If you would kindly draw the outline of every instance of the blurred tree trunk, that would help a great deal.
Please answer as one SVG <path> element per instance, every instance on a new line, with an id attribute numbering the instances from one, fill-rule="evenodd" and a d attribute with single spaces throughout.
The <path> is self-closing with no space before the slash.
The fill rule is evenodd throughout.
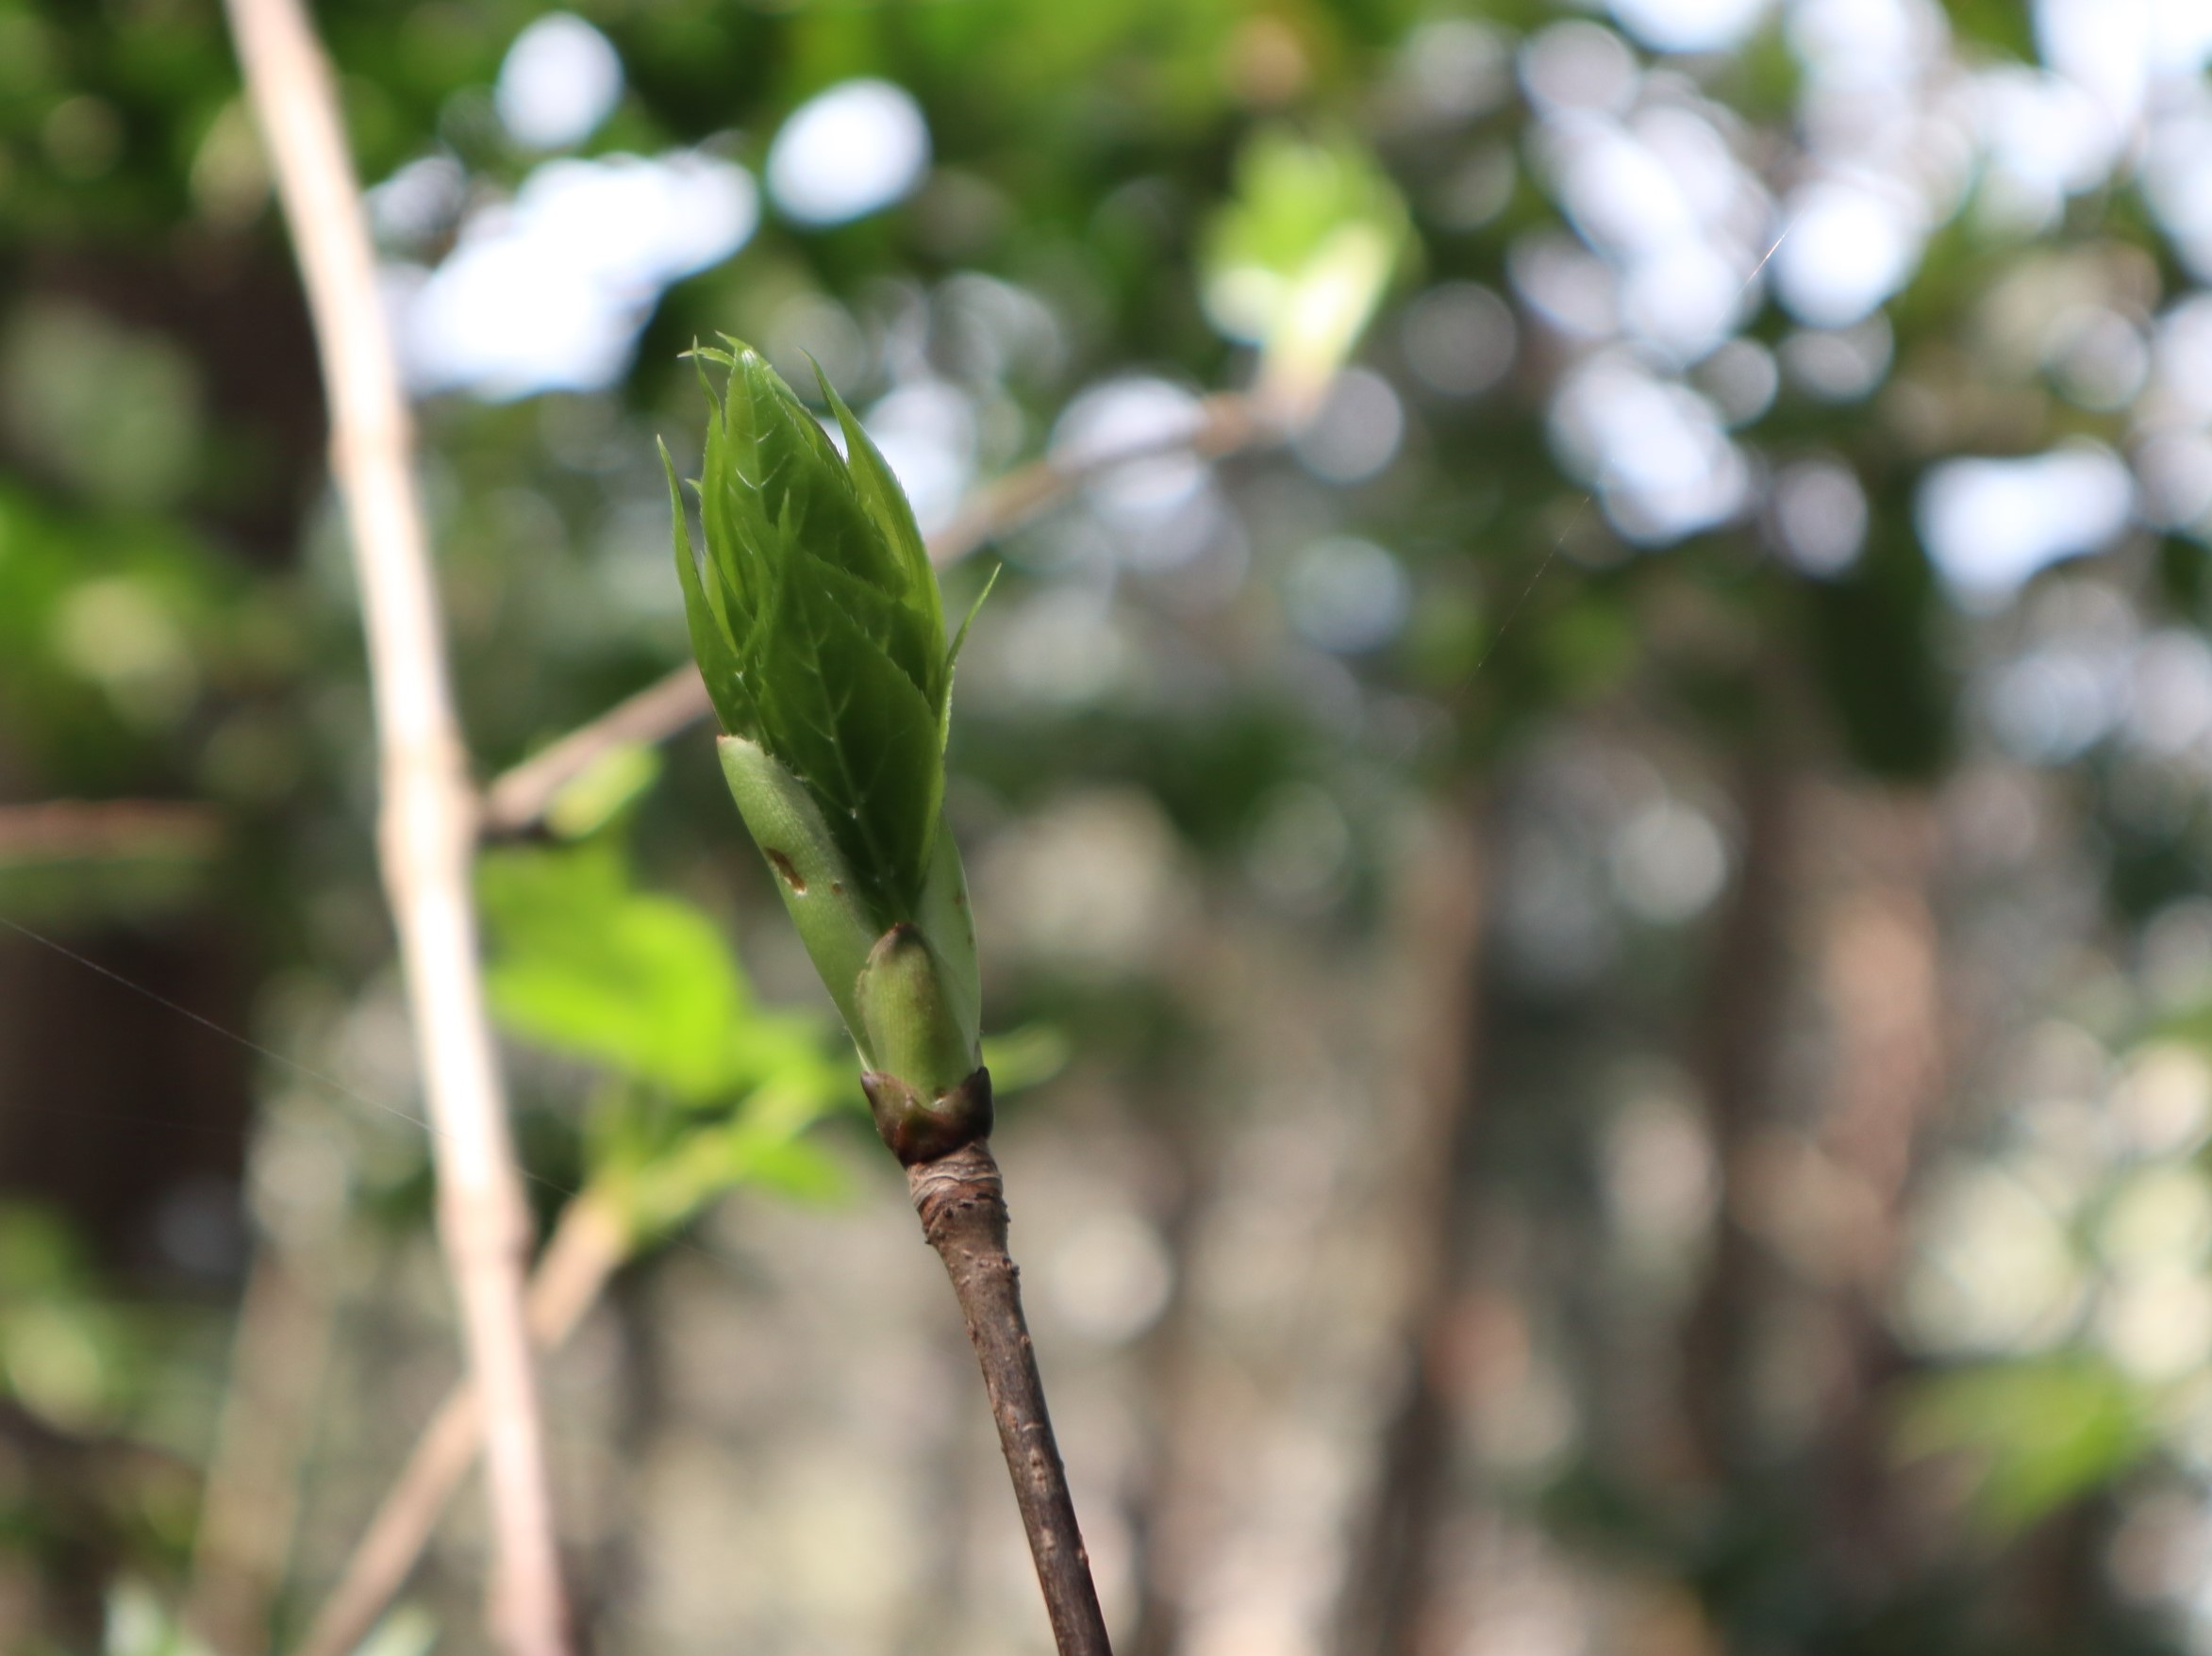
<path id="1" fill-rule="evenodd" d="M 1472 1229 L 1478 1186 L 1470 1167 L 1480 1101 L 1477 1082 L 1484 879 L 1482 806 L 1472 799 L 1434 819 L 1432 838 L 1398 896 L 1408 981 L 1418 995 L 1410 1068 L 1414 1105 L 1398 1156 L 1405 1232 L 1404 1392 L 1381 1436 L 1369 1505 L 1350 1554 L 1336 1634 L 1339 1656 L 1407 1656 L 1429 1648 L 1437 1617 L 1436 1539 L 1447 1513 L 1462 1407 L 1449 1361 L 1466 1283 L 1461 1244 Z"/>
<path id="2" fill-rule="evenodd" d="M 1693 1038 L 1690 1068 L 1706 1109 L 1720 1189 L 1711 1252 L 1683 1334 L 1679 1383 L 1680 1411 L 1700 1474 L 1721 1482 L 1747 1471 L 1754 1457 L 1752 1361 L 1758 1312 L 1773 1275 L 1771 1255 L 1754 1229 L 1752 1170 L 1760 1133 L 1767 1123 L 1789 985 L 1791 886 L 1800 824 L 1793 791 L 1798 778 L 1770 732 L 1759 732 L 1740 760 L 1736 796 L 1742 838 L 1738 874 L 1716 936 Z"/>
<path id="3" fill-rule="evenodd" d="M 1919 1142 L 1941 1098 L 1944 1077 L 1942 970 L 1934 894 L 1938 873 L 1938 828 L 1934 802 L 1924 794 L 1858 790 L 1823 800 L 1820 813 L 1828 895 L 1821 913 L 1818 969 L 1833 1040 L 1833 1080 L 1819 1141 L 1839 1196 L 1818 1253 L 1829 1266 L 1840 1363 L 1826 1407 L 1826 1522 L 1838 1570 L 1846 1587 L 1864 1596 L 1890 1588 L 1903 1559 L 1882 1413 L 1884 1390 L 1906 1363 L 1882 1315 L 1904 1260 L 1905 1199 Z"/>
<path id="4" fill-rule="evenodd" d="M 110 1265 L 173 1271 L 175 1234 L 198 1230 L 210 1246 L 201 1276 L 234 1280 L 243 1257 L 217 1259 L 222 1202 L 236 1188 L 245 1151 L 252 1057 L 242 1049 L 25 937 L 0 937 L 0 1188 L 58 1206 L 79 1224 Z M 302 519 L 323 479 L 323 402 L 306 311 L 281 233 L 272 221 L 256 232 L 227 236 L 195 224 L 154 247 L 106 240 L 36 246 L 9 269 L 0 301 L 94 307 L 124 324 L 160 331 L 189 354 L 201 384 L 206 466 L 184 514 L 225 547 L 273 566 L 292 560 Z M 241 952 L 252 932 L 216 898 L 185 914 L 59 920 L 41 928 L 124 978 L 188 1006 L 226 1030 L 246 1030 L 261 964 Z M 0 732 L 0 799 L 25 801 L 88 791 L 86 778 L 36 773 Z M 178 749 L 151 755 L 129 789 L 167 797 L 195 790 Z M 7 421 L 0 421 L 0 466 L 40 479 L 40 465 Z M 229 901 L 258 900 L 269 886 L 223 893 Z M 112 794 L 114 779 L 102 775 L 91 788 Z"/>
<path id="5" fill-rule="evenodd" d="M 1938 838 L 1934 804 L 1927 795 L 1815 781 L 1768 736 L 1745 753 L 1737 792 L 1744 836 L 1740 869 L 1708 969 L 1695 1071 L 1707 1107 L 1722 1189 L 1712 1252 L 1684 1334 L 1679 1406 L 1702 1476 L 1716 1483 L 1737 1482 L 1761 1470 L 1758 1342 L 1784 1297 L 1798 1297 L 1828 1335 L 1802 1359 L 1822 1369 L 1808 1513 L 1838 1588 L 1858 1599 L 1881 1595 L 1905 1565 L 1882 1411 L 1887 1385 L 1904 1366 L 1883 1315 L 1901 1262 L 1905 1199 L 1919 1137 L 1941 1093 L 1941 982 L 1933 893 Z M 1808 994 L 1825 1036 L 1815 1108 L 1787 1112 L 1777 1096 L 1794 995 Z"/>
<path id="6" fill-rule="evenodd" d="M 78 961 L 21 936 L 0 936 L 0 1200 L 26 1199 L 57 1208 L 81 1228 L 90 1249 L 110 1268 L 204 1288 L 236 1281 L 244 1255 L 236 1199 L 244 1159 L 254 1054 L 196 1023 L 150 993 L 229 1031 L 248 1025 L 254 986 L 230 933 L 214 915 L 200 913 L 137 929 L 104 918 L 42 926 L 80 957 Z"/>
<path id="7" fill-rule="evenodd" d="M 1201 1100 L 1171 1095 L 1152 1124 L 1171 1182 L 1158 1221 L 1171 1269 L 1169 1300 L 1144 1345 L 1140 1359 L 1151 1418 L 1129 1499 L 1136 1607 L 1132 1631 L 1123 1644 L 1123 1656 L 1173 1656 L 1181 1649 L 1189 1562 L 1192 1553 L 1192 1463 L 1204 1458 L 1204 1444 L 1192 1441 L 1204 1432 L 1201 1314 L 1191 1286 L 1201 1218 L 1208 1205 L 1221 1155 Z"/>

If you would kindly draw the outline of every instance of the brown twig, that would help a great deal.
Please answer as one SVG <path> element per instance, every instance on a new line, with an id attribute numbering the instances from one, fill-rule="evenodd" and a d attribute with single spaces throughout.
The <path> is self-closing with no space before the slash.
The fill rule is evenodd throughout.
<path id="1" fill-rule="evenodd" d="M 1087 483 L 1123 465 L 1182 454 L 1214 459 L 1280 439 L 1283 423 L 1253 396 L 1224 392 L 1205 400 L 1195 423 L 1074 459 L 1041 457 L 978 489 L 947 525 L 928 539 L 931 562 L 943 569 L 1027 522 Z M 523 834 L 536 825 L 562 789 L 613 749 L 629 745 L 654 746 L 682 731 L 708 711 L 708 700 L 694 665 L 687 663 L 498 777 L 488 789 L 481 825 L 488 836 Z"/>
<path id="2" fill-rule="evenodd" d="M 332 415 L 332 465 L 347 513 L 363 604 L 381 770 L 380 860 L 398 931 L 425 1091 L 434 1123 L 441 1232 L 459 1300 L 470 1368 L 490 1407 L 489 1458 L 493 1560 L 491 1621 L 508 1656 L 562 1656 L 569 1647 L 535 1377 L 522 1302 L 529 1226 L 485 1010 L 470 877 L 477 823 L 446 674 L 441 620 L 410 463 L 412 436 L 391 350 L 358 180 L 343 138 L 334 77 L 300 0 L 227 0 L 231 27 L 303 272 Z"/>
<path id="3" fill-rule="evenodd" d="M 1060 1656 L 1110 1656 L 1110 1648 L 1064 1469 L 1056 1446 L 1019 1294 L 1018 1273 L 1006 1249 L 1007 1222 L 1001 1174 L 986 1140 L 977 1140 L 935 1160 L 908 1167 L 909 1188 L 926 1237 L 945 1265 L 976 1352 Z"/>
<path id="4" fill-rule="evenodd" d="M 482 1438 L 482 1416 L 474 1388 L 464 1380 L 441 1402 L 347 1563 L 346 1569 L 298 1648 L 297 1656 L 348 1656 L 366 1638 L 424 1552 L 456 1489 L 475 1461 Z M 531 1333 L 541 1351 L 550 1352 L 564 1344 L 628 1253 L 628 1232 L 609 1204 L 587 1191 L 568 1202 L 530 1282 L 526 1311 Z"/>

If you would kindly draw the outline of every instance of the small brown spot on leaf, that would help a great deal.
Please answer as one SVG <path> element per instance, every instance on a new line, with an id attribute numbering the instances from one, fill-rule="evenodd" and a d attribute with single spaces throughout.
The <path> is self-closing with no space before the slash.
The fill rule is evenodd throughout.
<path id="1" fill-rule="evenodd" d="M 807 888 L 807 882 L 787 855 L 779 851 L 764 848 L 766 856 L 781 878 L 795 894 L 804 895 Z"/>

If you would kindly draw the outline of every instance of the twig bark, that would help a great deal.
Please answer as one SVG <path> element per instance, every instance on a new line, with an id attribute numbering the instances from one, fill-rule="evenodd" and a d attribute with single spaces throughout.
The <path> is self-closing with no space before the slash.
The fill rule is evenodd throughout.
<path id="1" fill-rule="evenodd" d="M 367 1637 L 424 1551 L 457 1485 L 474 1464 L 481 1445 L 483 1419 L 474 1389 L 464 1380 L 441 1402 L 348 1561 L 343 1576 L 320 1611 L 295 1656 L 347 1656 Z M 526 1311 L 530 1332 L 541 1351 L 549 1352 L 563 1345 L 629 1253 L 628 1232 L 611 1207 L 589 1191 L 569 1201 L 530 1282 Z"/>
<path id="2" fill-rule="evenodd" d="M 364 611 L 382 776 L 381 863 L 399 935 L 439 1167 L 441 1232 L 457 1290 L 471 1370 L 488 1405 L 493 1563 L 491 1618 L 498 1643 L 511 1656 L 563 1656 L 569 1642 L 523 1293 L 529 1228 L 486 1016 L 469 877 L 477 823 L 446 675 L 441 621 L 410 464 L 411 430 L 391 351 L 358 181 L 342 137 L 334 79 L 300 0 L 227 0 L 231 27 L 302 267 L 332 415 L 332 464 L 348 515 Z"/>
<path id="3" fill-rule="evenodd" d="M 974 1346 L 1060 1656 L 1110 1656 L 1110 1648 L 1020 1300 L 1017 1272 L 1006 1248 L 1007 1219 L 1000 1172 L 986 1140 L 976 1140 L 943 1156 L 907 1167 L 909 1188 L 927 1239 L 945 1265 Z"/>
<path id="4" fill-rule="evenodd" d="M 950 522 L 928 539 L 931 561 L 946 568 L 1039 515 L 1093 478 L 1122 466 L 1184 453 L 1211 459 L 1280 439 L 1284 427 L 1262 404 L 1242 393 L 1219 393 L 1204 402 L 1197 422 L 1137 441 L 1070 458 L 1048 456 L 1025 465 L 976 491 Z M 708 712 L 707 695 L 694 665 L 687 663 L 498 777 L 488 789 L 480 828 L 491 836 L 524 834 L 538 823 L 560 791 L 611 750 L 627 745 L 654 746 L 682 731 Z"/>

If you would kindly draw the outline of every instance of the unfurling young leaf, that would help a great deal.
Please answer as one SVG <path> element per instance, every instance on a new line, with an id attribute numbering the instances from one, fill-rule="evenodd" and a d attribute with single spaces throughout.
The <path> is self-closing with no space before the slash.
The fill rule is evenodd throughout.
<path id="1" fill-rule="evenodd" d="M 942 753 L 954 665 L 938 585 L 909 506 L 882 455 L 825 378 L 821 388 L 844 435 L 841 456 L 818 421 L 758 354 L 733 342 L 733 350 L 693 353 L 727 373 L 722 390 L 707 383 L 710 412 L 699 493 L 705 558 L 690 544 L 673 465 L 670 470 L 676 562 L 695 653 L 721 725 L 723 772 L 741 814 L 773 870 L 782 897 L 860 1052 L 880 1130 L 905 1160 L 938 1154 L 988 1132 L 990 1089 L 980 1058 L 980 1000 L 971 918 L 957 853 L 941 824 Z"/>
<path id="2" fill-rule="evenodd" d="M 1236 161 L 1236 195 L 1210 224 L 1202 251 L 1205 305 L 1211 320 L 1224 334 L 1260 346 L 1259 393 L 1294 422 L 1308 417 L 1355 346 L 1383 296 L 1407 240 L 1408 220 L 1404 201 L 1370 150 L 1347 133 L 1318 141 L 1280 127 L 1266 127 L 1250 139 Z"/>

